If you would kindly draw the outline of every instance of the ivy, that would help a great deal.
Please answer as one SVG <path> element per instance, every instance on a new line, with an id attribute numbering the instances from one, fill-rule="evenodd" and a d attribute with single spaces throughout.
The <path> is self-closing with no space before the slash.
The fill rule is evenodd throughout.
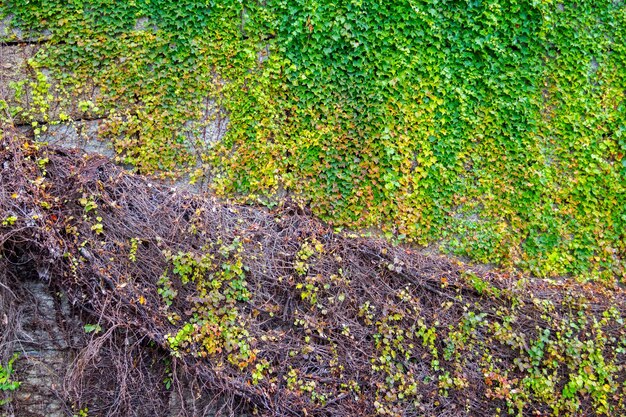
<path id="1" fill-rule="evenodd" d="M 159 286 L 158 291 L 168 309 L 172 306 L 173 300 L 187 287 L 194 285 L 192 289 L 194 304 L 190 310 L 183 312 L 171 311 L 168 316 L 169 321 L 178 327 L 178 332 L 166 336 L 167 343 L 173 354 L 177 356 L 186 353 L 203 358 L 210 357 L 225 352 L 230 363 L 243 369 L 256 359 L 256 352 L 250 347 L 251 339 L 239 314 L 238 303 L 249 300 L 250 296 L 245 279 L 245 270 L 240 254 L 242 250 L 241 243 L 236 239 L 228 245 L 219 240 L 204 247 L 202 253 L 180 252 L 178 254 L 164 253 L 171 264 L 171 271 L 165 271 L 158 282 Z M 173 289 L 176 285 L 180 290 Z M 216 253 L 210 249 L 217 249 Z"/>
<path id="2" fill-rule="evenodd" d="M 0 393 L 2 393 L 4 398 L 0 399 L 0 406 L 6 405 L 11 401 L 11 397 L 7 396 L 10 393 L 15 391 L 20 388 L 21 382 L 15 380 L 15 378 L 13 365 L 19 356 L 16 352 L 8 361 L 4 366 L 0 364 Z"/>
<path id="3" fill-rule="evenodd" d="M 459 2 L 450 0 L 354 0 L 335 3 L 327 0 L 208 1 L 192 0 L 177 2 L 137 0 L 122 4 L 108 0 L 71 1 L 45 0 L 26 2 L 6 0 L 0 11 L 29 36 L 46 36 L 50 41 L 34 58 L 33 66 L 49 69 L 59 106 L 70 108 L 75 97 L 98 91 L 89 111 L 107 117 L 100 133 L 112 143 L 120 161 L 136 166 L 138 170 L 172 176 L 190 174 L 193 181 L 207 179 L 218 194 L 268 204 L 285 190 L 310 205 L 316 214 L 337 225 L 359 228 L 375 227 L 392 236 L 422 244 L 436 244 L 446 251 L 481 261 L 516 266 L 540 276 L 572 275 L 582 279 L 618 280 L 625 276 L 626 223 L 626 158 L 625 121 L 626 49 L 621 41 L 626 35 L 626 5 L 610 0 L 576 2 L 495 0 Z M 228 120 L 228 132 L 217 142 L 205 140 L 218 116 Z"/>

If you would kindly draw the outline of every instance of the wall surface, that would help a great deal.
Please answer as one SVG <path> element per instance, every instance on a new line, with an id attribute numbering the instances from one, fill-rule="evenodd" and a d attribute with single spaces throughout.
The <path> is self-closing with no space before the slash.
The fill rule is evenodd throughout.
<path id="1" fill-rule="evenodd" d="M 70 366 L 73 359 L 71 335 L 61 327 L 76 319 L 69 313 L 69 306 L 58 295 L 51 292 L 45 282 L 41 280 L 26 279 L 21 288 L 15 291 L 28 293 L 31 302 L 22 304 L 21 315 L 12 319 L 20 321 L 19 339 L 15 343 L 15 351 L 20 355 L 15 365 L 15 379 L 21 382 L 21 386 L 14 394 L 11 402 L 0 415 L 27 417 L 43 416 L 56 417 L 66 416 L 66 404 L 57 394 L 61 389 L 65 372 Z"/>

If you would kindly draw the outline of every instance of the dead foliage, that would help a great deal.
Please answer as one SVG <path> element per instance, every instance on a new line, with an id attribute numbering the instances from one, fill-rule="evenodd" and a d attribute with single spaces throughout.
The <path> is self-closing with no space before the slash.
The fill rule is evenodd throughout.
<path id="1" fill-rule="evenodd" d="M 5 127 L 0 142 L 0 261 L 0 282 L 10 292 L 26 268 L 65 293 L 76 310 L 99 329 L 80 336 L 79 352 L 60 392 L 75 409 L 88 405 L 91 416 L 165 415 L 169 392 L 179 393 L 182 415 L 207 415 L 219 408 L 225 412 L 280 416 L 363 416 L 381 414 L 408 416 L 494 415 L 516 409 L 519 399 L 524 415 L 550 413 L 551 404 L 525 382 L 534 368 L 556 374 L 554 392 L 561 393 L 575 371 L 567 358 L 553 368 L 540 362 L 564 353 L 545 351 L 536 367 L 530 352 L 547 328 L 555 341 L 562 325 L 578 319 L 581 310 L 588 319 L 572 336 L 583 343 L 602 334 L 601 348 L 605 363 L 623 364 L 626 357 L 618 348 L 625 329 L 615 323 L 626 312 L 622 290 L 568 282 L 552 283 L 471 267 L 442 257 L 425 255 L 406 247 L 395 247 L 383 239 L 353 237 L 336 233 L 295 204 L 286 203 L 272 210 L 224 203 L 205 195 L 192 195 L 126 172 L 104 158 L 34 144 L 20 138 L 10 127 Z M 243 263 L 249 296 L 230 302 L 238 318 L 222 321 L 214 333 L 199 333 L 172 354 L 172 339 L 205 303 L 214 303 L 194 285 L 184 284 L 173 270 L 172 258 L 178 254 L 206 255 L 230 268 L 232 258 Z M 607 399 L 612 410 L 623 410 L 624 367 L 614 368 L 609 382 L 619 388 Z M 579 415 L 599 414 L 597 401 L 588 388 L 579 395 Z M 164 301 L 164 272 L 173 295 L 169 308 Z M 239 329 L 237 346 L 226 338 L 230 326 Z M 243 345 L 251 348 L 245 363 L 235 363 Z M 209 268 L 203 279 L 211 282 L 219 272 Z M 235 255 L 221 253 L 222 248 L 236 243 Z M 8 352 L 13 332 L 6 332 L 3 341 Z M 612 307 L 614 318 L 596 326 Z M 215 346 L 203 347 L 212 334 Z M 521 399 L 515 390 L 529 395 Z"/>

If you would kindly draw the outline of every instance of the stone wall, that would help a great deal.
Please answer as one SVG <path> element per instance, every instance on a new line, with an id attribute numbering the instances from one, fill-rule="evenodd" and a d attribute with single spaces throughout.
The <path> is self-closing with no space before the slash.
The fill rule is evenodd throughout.
<path id="1" fill-rule="evenodd" d="M 18 316 L 10 318 L 20 323 L 13 349 L 20 355 L 15 364 L 15 379 L 21 382 L 21 386 L 12 396 L 11 402 L 0 413 L 1 417 L 33 417 L 38 416 L 59 417 L 66 416 L 67 404 L 59 396 L 63 383 L 63 378 L 73 359 L 72 336 L 67 329 L 76 327 L 76 317 L 70 314 L 69 307 L 63 297 L 50 291 L 46 282 L 38 279 L 25 278 L 22 288 L 14 288 L 15 292 L 27 294 L 27 301 L 23 302 Z"/>
<path id="2" fill-rule="evenodd" d="M 32 122 L 35 121 L 40 124 L 47 124 L 51 120 L 58 120 L 60 109 L 58 103 L 63 101 L 63 112 L 69 115 L 70 122 L 48 125 L 46 131 L 37 136 L 37 139 L 57 146 L 79 148 L 89 152 L 96 152 L 112 157 L 116 155 L 109 144 L 99 140 L 100 129 L 107 123 L 106 114 L 95 115 L 81 111 L 78 105 L 79 101 L 89 101 L 97 103 L 99 98 L 99 90 L 97 86 L 89 85 L 81 86 L 81 93 L 67 100 L 58 98 L 53 78 L 49 77 L 47 81 L 52 84 L 50 91 L 53 97 L 51 108 L 46 111 L 48 121 L 44 120 L 42 114 L 35 114 L 33 120 L 19 114 L 14 117 L 14 124 L 33 136 Z M 27 109 L 32 107 L 32 99 L 27 93 L 17 99 L 10 83 L 26 80 L 34 80 L 35 72 L 28 64 L 28 60 L 34 56 L 40 48 L 44 48 L 47 41 L 46 36 L 36 39 L 25 37 L 21 31 L 12 27 L 8 18 L 0 22 L 0 100 L 4 100 L 12 106 L 17 106 Z M 206 97 L 202 102 L 202 108 L 206 108 L 202 123 L 209 121 L 208 125 L 199 132 L 197 137 L 190 140 L 200 139 L 203 143 L 210 144 L 221 140 L 227 131 L 228 118 L 224 111 L 216 107 L 212 99 Z M 144 18 L 137 21 L 137 30 L 144 30 L 148 27 Z M 50 75 L 44 68 L 43 74 Z"/>

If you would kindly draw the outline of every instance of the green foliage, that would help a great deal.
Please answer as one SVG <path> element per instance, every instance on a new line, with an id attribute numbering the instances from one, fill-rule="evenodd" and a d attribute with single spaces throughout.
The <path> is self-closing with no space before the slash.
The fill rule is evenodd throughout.
<path id="1" fill-rule="evenodd" d="M 248 300 L 250 295 L 246 287 L 244 268 L 240 254 L 242 245 L 236 239 L 229 244 L 218 241 L 207 245 L 201 254 L 187 252 L 171 253 L 166 254 L 172 266 L 171 271 L 165 271 L 159 282 L 159 292 L 168 308 L 172 305 L 173 299 L 193 283 L 192 307 L 184 312 L 170 312 L 169 321 L 178 327 L 177 333 L 166 336 L 168 345 L 174 355 L 189 353 L 198 357 L 210 357 L 225 352 L 229 362 L 243 369 L 256 360 L 256 354 L 250 344 L 250 338 L 237 307 L 238 303 Z M 176 277 L 177 283 L 169 276 Z M 176 291 L 175 286 L 181 288 Z"/>
<path id="2" fill-rule="evenodd" d="M 72 416 L 74 417 L 88 417 L 89 415 L 89 409 L 86 407 L 82 407 L 84 408 L 80 408 L 77 413 Z"/>
<path id="3" fill-rule="evenodd" d="M 624 92 L 626 84 L 626 7 L 623 2 L 586 0 L 569 4 L 553 1 L 358 0 L 335 3 L 327 0 L 212 1 L 192 0 L 177 2 L 138 0 L 122 4 L 110 0 L 6 2 L 0 12 L 13 14 L 12 22 L 33 35 L 49 31 L 51 42 L 36 55 L 32 66 L 49 68 L 61 101 L 98 87 L 98 99 L 78 112 L 108 116 L 101 133 L 112 142 L 122 162 L 133 164 L 141 171 L 174 175 L 186 170 L 195 180 L 207 176 L 218 193 L 262 202 L 285 189 L 309 203 L 316 213 L 338 225 L 374 227 L 421 244 L 438 242 L 444 250 L 480 261 L 517 266 L 541 276 L 565 275 L 608 280 L 625 275 L 626 225 L 626 135 Z M 230 130 L 219 144 L 208 144 L 197 138 L 212 122 L 206 105 L 212 102 L 228 114 Z M 41 89 L 44 79 L 22 89 Z M 36 105 L 37 111 L 48 112 L 45 102 Z"/>
<path id="4" fill-rule="evenodd" d="M 102 329 L 100 325 L 96 324 L 88 324 L 84 325 L 84 331 L 87 333 L 92 333 L 92 332 L 96 334 L 100 332 L 101 332 Z"/>
<path id="5" fill-rule="evenodd" d="M 256 65 L 256 38 L 252 36 L 256 29 L 248 28 L 253 22 L 242 24 L 244 8 L 238 0 L 215 3 L 204 1 L 189 1 L 179 4 L 163 1 L 135 1 L 122 4 L 110 0 L 80 1 L 52 1 L 15 2 L 7 1 L 0 5 L 0 13 L 10 13 L 14 22 L 24 29 L 26 34 L 35 36 L 47 30 L 52 35 L 48 48 L 43 48 L 30 64 L 36 68 L 50 68 L 56 94 L 47 97 L 66 114 L 75 113 L 81 116 L 107 115 L 107 121 L 101 133 L 112 141 L 121 162 L 132 164 L 144 172 L 178 173 L 180 165 L 194 165 L 197 161 L 196 151 L 206 145 L 195 139 L 192 133 L 204 129 L 212 120 L 206 119 L 207 97 L 220 102 L 220 86 L 226 79 L 251 77 L 248 71 Z M 48 107 L 17 110 L 47 114 Z M 94 88 L 100 90 L 94 104 L 91 93 Z M 22 90 L 35 91 L 35 86 L 21 85 Z M 247 37 L 243 40 L 240 30 L 246 30 Z"/>
<path id="6" fill-rule="evenodd" d="M 3 220 L 1 224 L 3 226 L 10 226 L 14 225 L 17 220 L 18 220 L 17 216 L 11 215 L 10 215 Z"/>
<path id="7" fill-rule="evenodd" d="M 537 327 L 532 334 L 517 330 L 513 324 L 524 318 L 524 309 L 514 303 L 496 310 L 474 311 L 470 304 L 464 304 L 464 297 L 459 295 L 455 303 L 446 303 L 442 306 L 444 314 L 454 314 L 454 306 L 464 305 L 462 318 L 454 325 L 443 326 L 436 318 L 422 316 L 417 320 L 404 320 L 410 310 L 420 317 L 420 304 L 399 293 L 398 297 L 403 300 L 404 314 L 387 313 L 376 322 L 377 332 L 374 336 L 378 357 L 372 359 L 372 369 L 382 374 L 388 383 L 380 388 L 375 404 L 380 415 L 396 415 L 407 402 L 419 403 L 416 387 L 425 382 L 422 375 L 414 375 L 405 371 L 407 365 L 418 359 L 428 361 L 430 368 L 427 380 L 438 380 L 439 395 L 446 397 L 453 391 L 461 392 L 470 389 L 466 372 L 470 363 L 479 363 L 487 390 L 485 395 L 492 400 L 506 404 L 504 411 L 510 415 L 526 415 L 532 409 L 540 410 L 541 404 L 548 405 L 553 415 L 572 415 L 581 412 L 581 397 L 591 397 L 595 413 L 599 415 L 613 415 L 618 411 L 612 400 L 623 397 L 623 387 L 619 380 L 624 368 L 620 358 L 624 351 L 607 353 L 605 349 L 609 342 L 604 332 L 607 326 L 620 325 L 624 319 L 615 309 L 605 311 L 601 320 L 590 321 L 585 312 L 590 307 L 583 301 L 565 300 L 563 305 L 570 305 L 572 316 L 565 318 L 559 317 L 551 303 L 537 302 L 546 327 Z M 505 364 L 496 353 L 506 349 L 519 352 L 513 364 Z M 509 298 L 497 296 L 503 300 Z"/>
<path id="8" fill-rule="evenodd" d="M 484 396 L 498 409 L 498 415 L 580 415 L 591 412 L 588 407 L 591 403 L 594 415 L 616 415 L 623 411 L 626 342 L 608 335 L 609 329 L 623 329 L 624 314 L 614 307 L 596 315 L 590 313 L 592 306 L 585 298 L 565 295 L 561 301 L 552 301 L 529 294 L 523 281 L 518 282 L 520 290 L 503 289 L 469 271 L 463 272 L 466 288 L 458 282 L 451 287 L 443 276 L 441 290 L 450 296 L 433 311 L 419 294 L 420 285 L 400 287 L 395 291 L 395 299 L 387 298 L 381 308 L 376 308 L 367 295 L 360 299 L 343 295 L 353 284 L 343 276 L 335 275 L 328 277 L 311 273 L 316 267 L 315 255 L 323 256 L 309 240 L 304 241 L 294 260 L 294 286 L 301 296 L 303 310 L 293 325 L 302 330 L 304 347 L 290 352 L 288 356 L 309 355 L 316 347 L 314 339 L 333 331 L 347 338 L 352 337 L 349 327 L 329 329 L 325 320 L 344 305 L 358 306 L 358 319 L 374 342 L 369 361 L 377 389 L 371 401 L 378 415 L 399 416 L 410 410 L 428 415 L 425 403 L 437 406 L 449 396 L 469 398 L 475 393 L 476 376 L 485 386 Z M 328 397 L 325 386 L 308 377 L 302 369 L 292 368 L 284 378 L 290 390 L 309 397 L 314 403 L 324 404 Z M 346 380 L 341 393 L 358 396 L 357 382 Z M 392 272 L 402 274 L 400 262 L 394 262 Z M 459 413 L 472 414 L 472 403 L 468 399 L 467 408 Z M 424 386 L 434 387 L 427 397 L 424 392 Z M 299 265 L 304 260 L 308 263 L 304 273 Z M 477 302 L 475 296 L 484 297 L 485 302 Z M 531 317 L 536 326 L 526 326 Z M 335 358 L 331 357 L 328 363 L 332 369 Z M 343 374 L 339 366 L 336 374 Z M 265 378 L 273 378 L 271 371 Z"/>
<path id="9" fill-rule="evenodd" d="M 99 177 L 89 169 L 78 175 L 79 167 L 89 166 L 82 157 L 12 141 L 2 159 L 14 163 L 3 167 L 4 212 L 27 213 L 43 199 L 53 205 L 66 222 L 57 226 L 29 221 L 40 220 L 39 214 L 22 216 L 11 226 L 2 226 L 16 242 L 35 242 L 60 267 L 52 274 L 61 285 L 93 285 L 91 295 L 114 301 L 126 314 L 100 323 L 130 323 L 150 346 L 168 347 L 173 356 L 163 370 L 163 385 L 171 388 L 174 364 L 182 363 L 213 379 L 219 385 L 232 386 L 243 399 L 267 407 L 266 414 L 281 414 L 284 404 L 294 413 L 317 415 L 439 415 L 447 413 L 505 415 L 626 415 L 626 315 L 624 290 L 598 285 L 525 278 L 494 270 L 481 274 L 439 257 L 419 256 L 409 247 L 397 247 L 376 239 L 359 239 L 333 234 L 331 228 L 286 206 L 272 215 L 260 209 L 218 205 L 213 201 L 146 186 L 146 181 L 130 175 L 118 175 L 122 168 L 102 165 Z M 60 232 L 67 236 L 63 259 L 49 253 L 49 245 Z M 39 160 L 49 155 L 49 177 L 41 182 Z M 91 231 L 98 214 L 104 216 L 102 234 Z M 102 331 L 97 324 L 86 324 L 84 331 L 91 333 Z M 257 399 L 279 398 L 280 408 Z M 163 208 L 160 216 L 153 218 L 155 207 Z M 133 199 L 120 198 L 120 188 Z M 107 308 L 111 303 L 89 302 Z M 140 204 L 155 199 L 159 205 Z M 30 228 L 26 237 L 16 233 Z M 62 158 L 75 158 L 65 166 Z M 118 178 L 110 183 L 98 178 Z M 250 274 L 244 264 L 255 268 Z M 52 235 L 44 234 L 56 226 Z"/>
<path id="10" fill-rule="evenodd" d="M 5 366 L 0 365 L 0 393 L 9 393 L 15 391 L 20 387 L 21 383 L 13 379 L 14 375 L 13 364 L 18 357 L 17 353 L 12 356 Z M 7 404 L 10 400 L 10 398 L 0 399 L 0 406 Z"/>

